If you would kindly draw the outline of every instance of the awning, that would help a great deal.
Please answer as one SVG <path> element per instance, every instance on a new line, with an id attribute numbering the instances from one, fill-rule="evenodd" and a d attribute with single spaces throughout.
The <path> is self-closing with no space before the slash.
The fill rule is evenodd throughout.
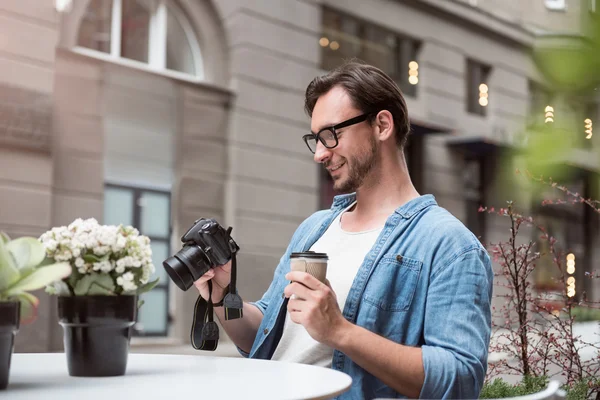
<path id="1" fill-rule="evenodd" d="M 503 142 L 486 137 L 478 136 L 475 137 L 471 136 L 469 137 L 456 137 L 448 139 L 447 144 L 450 148 L 454 149 L 466 155 L 475 156 L 484 156 L 493 153 L 504 152 L 519 153 L 523 150 L 508 143 Z"/>
<path id="2" fill-rule="evenodd" d="M 435 124 L 427 123 L 423 123 L 420 121 L 411 120 L 411 134 L 417 135 L 440 134 L 448 134 L 452 132 L 452 130 Z"/>

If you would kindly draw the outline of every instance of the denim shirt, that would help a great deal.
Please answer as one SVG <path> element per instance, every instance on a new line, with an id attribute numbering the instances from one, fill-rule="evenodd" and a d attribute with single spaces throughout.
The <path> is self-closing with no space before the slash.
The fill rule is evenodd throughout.
<path id="1" fill-rule="evenodd" d="M 457 219 L 438 205 L 432 195 L 424 195 L 401 206 L 388 218 L 383 229 L 371 250 L 367 254 L 354 279 L 342 313 L 347 320 L 397 343 L 421 348 L 425 377 L 420 398 L 478 398 L 487 369 L 487 359 L 491 330 L 491 306 L 493 274 L 489 256 L 476 237 Z M 287 301 L 282 294 L 289 283 L 284 277 L 290 270 L 290 253 L 309 250 L 338 214 L 355 200 L 355 194 L 335 196 L 331 209 L 316 212 L 302 223 L 294 234 L 288 248 L 276 268 L 273 281 L 261 300 L 253 304 L 263 312 L 264 316 L 250 353 L 240 352 L 248 358 L 270 359 L 281 337 L 286 314 Z M 349 374 L 353 381 L 351 389 L 339 396 L 339 399 L 371 399 L 377 397 L 399 398 L 404 397 L 337 350 L 333 351 L 332 368 Z"/>

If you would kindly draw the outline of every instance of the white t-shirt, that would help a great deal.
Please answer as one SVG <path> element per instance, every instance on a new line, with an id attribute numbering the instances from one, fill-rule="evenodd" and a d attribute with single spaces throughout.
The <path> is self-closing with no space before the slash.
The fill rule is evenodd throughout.
<path id="1" fill-rule="evenodd" d="M 328 257 L 327 277 L 337 297 L 339 308 L 343 310 L 347 297 L 356 274 L 366 255 L 373 246 L 383 227 L 372 230 L 360 232 L 347 232 L 343 231 L 340 223 L 342 214 L 354 206 L 355 202 L 339 214 L 325 232 L 310 249 L 311 251 L 327 253 Z M 303 326 L 292 321 L 288 312 L 286 318 L 283 333 L 280 341 L 273 355 L 272 360 L 302 363 L 326 367 L 331 367 L 333 352 L 332 348 L 316 341 L 311 337 Z"/>

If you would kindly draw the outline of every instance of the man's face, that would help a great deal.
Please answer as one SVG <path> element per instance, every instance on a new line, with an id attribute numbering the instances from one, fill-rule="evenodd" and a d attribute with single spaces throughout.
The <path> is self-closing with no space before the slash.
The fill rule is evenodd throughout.
<path id="1" fill-rule="evenodd" d="M 338 144 L 334 149 L 327 149 L 322 143 L 318 142 L 314 158 L 316 162 L 322 163 L 332 177 L 335 191 L 342 193 L 350 193 L 355 191 L 363 185 L 365 179 L 369 174 L 377 160 L 379 145 L 378 141 L 374 138 L 373 127 L 365 121 L 360 123 L 337 130 Z M 322 128 L 334 125 L 360 115 L 361 111 L 352 106 L 350 98 L 342 87 L 335 87 L 318 99 L 313 111 L 311 125 L 312 132 L 319 132 Z"/>

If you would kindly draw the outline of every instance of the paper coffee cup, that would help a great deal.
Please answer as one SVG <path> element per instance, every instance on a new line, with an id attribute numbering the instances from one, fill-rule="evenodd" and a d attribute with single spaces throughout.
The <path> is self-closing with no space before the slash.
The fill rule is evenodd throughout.
<path id="1" fill-rule="evenodd" d="M 326 253 L 318 253 L 311 251 L 306 252 L 292 253 L 290 257 L 290 267 L 292 271 L 297 271 L 306 272 L 313 276 L 325 284 L 327 269 L 328 257 Z"/>

